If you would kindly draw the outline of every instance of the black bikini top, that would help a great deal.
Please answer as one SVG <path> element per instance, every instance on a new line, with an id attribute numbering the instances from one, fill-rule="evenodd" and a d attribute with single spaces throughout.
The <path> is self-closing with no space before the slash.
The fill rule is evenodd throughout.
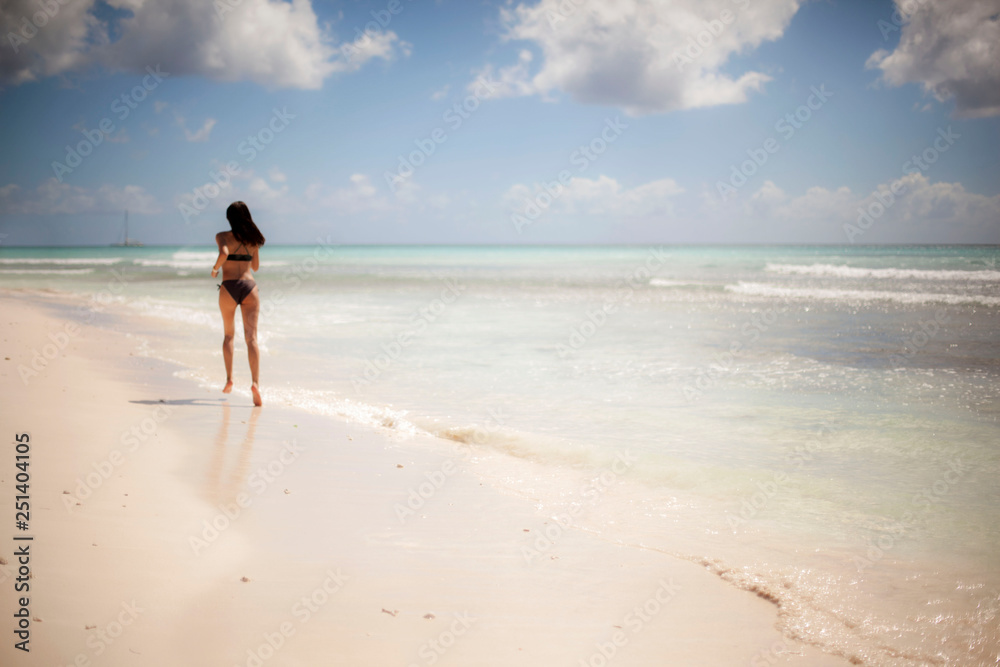
<path id="1" fill-rule="evenodd" d="M 227 260 L 238 261 L 252 261 L 253 257 L 251 254 L 230 254 L 227 256 Z M 240 247 L 245 249 L 245 245 L 241 242 Z"/>

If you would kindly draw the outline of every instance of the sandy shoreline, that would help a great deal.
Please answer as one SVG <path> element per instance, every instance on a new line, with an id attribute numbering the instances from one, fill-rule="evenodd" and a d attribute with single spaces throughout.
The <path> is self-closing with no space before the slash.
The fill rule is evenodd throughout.
<path id="1" fill-rule="evenodd" d="M 2 357 L 4 441 L 23 431 L 31 434 L 31 599 L 30 654 L 13 649 L 14 578 L 0 568 L 0 615 L 5 619 L 0 664 L 35 665 L 510 665 L 794 665 L 844 665 L 848 662 L 782 636 L 775 628 L 777 610 L 772 603 L 732 587 L 700 566 L 652 552 L 617 546 L 582 532 L 568 531 L 553 549 L 528 563 L 520 552 L 525 533 L 542 523 L 530 502 L 501 494 L 481 482 L 463 463 L 468 447 L 439 440 L 399 440 L 382 431 L 272 405 L 256 411 L 245 396 L 224 397 L 172 376 L 175 367 L 139 355 L 136 338 L 84 324 L 72 332 L 47 304 L 55 300 L 12 291 L 0 296 Z M 12 446 L 0 466 L 0 514 L 13 526 L 15 485 Z M 26 384 L 17 371 L 51 343 L 59 350 Z M 0 553 L 13 570 L 13 527 L 0 536 Z M 412 492 L 433 489 L 412 515 L 405 509 Z"/>

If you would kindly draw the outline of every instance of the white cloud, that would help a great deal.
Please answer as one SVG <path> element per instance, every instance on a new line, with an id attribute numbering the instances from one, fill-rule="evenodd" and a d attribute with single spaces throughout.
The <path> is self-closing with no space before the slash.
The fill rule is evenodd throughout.
<path id="1" fill-rule="evenodd" d="M 527 50 L 521 50 L 518 55 L 518 60 L 516 64 L 497 69 L 492 65 L 488 64 L 478 72 L 476 79 L 467 85 L 467 91 L 472 92 L 484 79 L 497 89 L 491 96 L 496 98 L 505 97 L 526 96 L 538 93 L 547 100 L 553 99 L 549 91 L 536 86 L 531 77 L 530 66 L 534 56 Z"/>
<path id="2" fill-rule="evenodd" d="M 393 225 L 409 219 L 412 214 L 430 211 L 438 211 L 448 206 L 449 199 L 443 196 L 424 197 L 419 187 L 410 180 L 396 188 L 394 193 L 374 182 L 368 174 L 354 173 L 342 184 L 313 183 L 302 189 L 292 189 L 285 174 L 276 167 L 270 167 L 265 175 L 248 168 L 233 175 L 228 183 L 220 187 L 210 181 L 174 196 L 173 204 L 183 216 L 182 206 L 193 210 L 186 211 L 192 220 L 220 216 L 231 201 L 244 200 L 255 212 L 259 209 L 272 217 L 328 220 L 332 218 L 345 223 L 354 221 L 377 222 Z"/>
<path id="3" fill-rule="evenodd" d="M 249 200 L 264 204 L 283 198 L 289 191 L 289 186 L 283 183 L 274 188 L 265 178 L 259 177 L 252 177 L 245 189 L 246 194 L 239 197 L 243 200 Z"/>
<path id="4" fill-rule="evenodd" d="M 336 213 L 349 215 L 368 214 L 381 214 L 400 211 L 402 205 L 400 200 L 411 198 L 418 187 L 409 180 L 399 186 L 395 194 L 380 194 L 368 175 L 360 173 L 350 175 L 348 185 L 332 188 L 319 184 L 313 184 L 306 189 L 305 198 L 311 209 L 325 209 Z"/>
<path id="5" fill-rule="evenodd" d="M 431 99 L 435 101 L 441 100 L 446 97 L 450 89 L 450 84 L 447 84 L 441 88 L 435 91 L 431 95 Z"/>
<path id="6" fill-rule="evenodd" d="M 106 30 L 91 13 L 96 0 L 77 0 L 58 5 L 58 11 L 39 28 L 32 20 L 43 7 L 32 0 L 9 0 L 4 3 L 0 16 L 0 36 L 3 42 L 0 52 L 0 82 L 18 84 L 54 75 L 83 66 L 91 60 L 89 53 L 95 43 L 106 41 Z"/>
<path id="7" fill-rule="evenodd" d="M 54 177 L 42 183 L 35 191 L 26 191 L 16 184 L 9 184 L 0 188 L 0 214 L 41 215 L 65 214 L 70 215 L 100 215 L 119 214 L 126 209 L 138 214 L 152 214 L 162 212 L 154 197 L 139 186 L 127 185 L 122 188 L 110 185 L 104 185 L 96 189 L 90 189 L 58 182 Z"/>
<path id="8" fill-rule="evenodd" d="M 743 214 L 749 217 L 779 219 L 816 227 L 815 223 L 843 222 L 849 218 L 851 212 L 860 202 L 858 197 L 852 194 L 849 188 L 843 187 L 833 190 L 817 186 L 809 188 L 804 195 L 792 198 L 771 181 L 765 181 L 762 187 L 750 197 L 743 207 Z"/>
<path id="9" fill-rule="evenodd" d="M 500 13 L 507 32 L 504 39 L 530 41 L 542 52 L 541 64 L 534 68 L 531 51 L 523 50 L 515 64 L 498 68 L 488 64 L 479 74 L 503 83 L 499 96 L 539 95 L 550 99 L 557 90 L 568 94 L 578 102 L 619 106 L 633 115 L 744 102 L 751 91 L 757 91 L 770 78 L 764 73 L 748 71 L 734 79 L 721 71 L 732 56 L 752 50 L 763 42 L 779 39 L 798 8 L 800 0 L 590 0 L 543 0 L 534 5 L 519 4 Z"/>
<path id="10" fill-rule="evenodd" d="M 221 81 L 252 81 L 271 88 L 318 89 L 330 74 L 355 71 L 374 58 L 391 61 L 398 55 L 408 56 L 411 47 L 390 31 L 381 31 L 338 46 L 328 32 L 320 28 L 310 0 L 242 0 L 239 4 L 190 0 L 111 0 L 107 4 L 133 13 L 111 24 L 94 16 L 95 0 L 74 0 L 66 4 L 15 51 L 7 45 L 0 52 L 0 80 L 16 84 L 100 64 L 113 70 L 144 73 L 146 66 L 158 66 L 171 75 L 198 75 Z M 13 0 L 5 4 L 0 23 L 3 36 L 20 29 L 23 17 L 32 17 L 40 8 L 33 0 Z M 215 7 L 228 8 L 220 17 Z"/>
<path id="11" fill-rule="evenodd" d="M 665 178 L 627 189 L 615 179 L 602 174 L 596 179 L 577 177 L 571 178 L 568 183 L 553 192 L 540 183 L 534 185 L 514 184 L 503 195 L 505 206 L 513 212 L 534 217 L 530 208 L 533 204 L 540 211 L 549 211 L 565 214 L 591 216 L 628 217 L 669 216 L 673 214 L 673 198 L 684 191 L 673 179 Z"/>
<path id="12" fill-rule="evenodd" d="M 191 132 L 184 124 L 184 119 L 178 116 L 178 123 L 184 130 L 186 140 L 189 142 L 204 142 L 208 140 L 211 131 L 216 123 L 216 119 L 212 118 L 207 118 L 201 128 L 195 132 Z"/>
<path id="13" fill-rule="evenodd" d="M 394 59 L 397 51 L 404 57 L 408 57 L 412 51 L 412 44 L 398 39 L 396 32 L 390 31 L 374 33 L 364 33 L 352 42 L 342 44 L 339 48 L 340 57 L 332 62 L 333 72 L 353 72 L 358 70 L 369 61 L 375 58 L 380 58 L 388 62 Z"/>
<path id="14" fill-rule="evenodd" d="M 765 181 L 762 187 L 757 192 L 753 193 L 743 206 L 743 214 L 750 216 L 758 216 L 767 215 L 777 207 L 786 201 L 788 197 L 785 192 L 771 181 Z"/>
<path id="15" fill-rule="evenodd" d="M 118 131 L 110 135 L 105 135 L 105 140 L 111 143 L 128 143 L 132 140 L 126 128 L 122 127 Z"/>
<path id="16" fill-rule="evenodd" d="M 879 185 L 873 192 L 863 196 L 854 194 L 846 186 L 833 190 L 815 186 L 799 197 L 790 197 L 769 180 L 742 205 L 742 214 L 759 229 L 763 240 L 780 239 L 814 241 L 821 240 L 864 243 L 1000 243 L 1000 195 L 991 197 L 967 192 L 960 183 L 930 182 L 922 173 L 914 172 L 903 176 L 895 181 Z M 896 195 L 891 192 L 895 184 Z"/>
<path id="17" fill-rule="evenodd" d="M 920 83 L 925 91 L 941 101 L 954 97 L 959 116 L 974 117 L 994 116 L 1000 114 L 1000 4 L 997 0 L 942 0 L 901 2 L 897 0 L 897 8 L 904 20 L 899 43 L 891 53 L 882 48 L 871 55 L 866 67 L 880 69 L 885 83 L 895 86 L 911 83 Z"/>

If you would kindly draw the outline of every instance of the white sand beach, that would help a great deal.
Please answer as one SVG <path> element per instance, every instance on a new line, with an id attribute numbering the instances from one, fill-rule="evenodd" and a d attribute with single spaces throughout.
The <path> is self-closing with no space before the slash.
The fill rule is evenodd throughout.
<path id="1" fill-rule="evenodd" d="M 467 470 L 465 445 L 439 440 L 400 440 L 385 432 L 270 404 L 255 410 L 246 398 L 211 392 L 173 376 L 170 365 L 142 356 L 134 337 L 84 324 L 27 384 L 17 372 L 67 324 L 51 310 L 52 298 L 9 292 L 2 297 L 2 386 L 5 438 L 25 431 L 31 438 L 30 654 L 15 650 L 9 632 L 0 649 L 0 663 L 14 665 L 651 665 L 843 665 L 849 663 L 777 632 L 778 608 L 767 600 L 729 585 L 703 567 L 651 551 L 615 545 L 583 531 L 567 530 L 537 560 L 522 556 L 525 532 L 546 525 L 529 501 L 500 493 Z M 14 598 L 10 591 L 16 568 L 12 528 L 1 542 L 5 566 L 0 616 L 12 619 Z M 14 475 L 11 455 L 0 478 L 0 515 L 13 519 Z M 410 491 L 428 496 L 412 516 L 404 511 Z"/>

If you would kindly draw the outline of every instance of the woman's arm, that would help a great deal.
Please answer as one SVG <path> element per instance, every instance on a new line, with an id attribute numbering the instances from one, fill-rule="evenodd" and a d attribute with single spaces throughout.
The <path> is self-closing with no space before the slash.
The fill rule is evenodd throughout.
<path id="1" fill-rule="evenodd" d="M 216 261 L 211 273 L 212 278 L 216 277 L 220 268 L 227 258 L 229 253 L 228 248 L 225 244 L 224 239 L 224 233 L 221 232 L 216 235 L 216 240 L 219 251 Z"/>
<path id="2" fill-rule="evenodd" d="M 252 254 L 252 259 L 251 266 L 253 271 L 256 272 L 259 270 L 260 261 L 258 251 L 259 253 L 259 247 L 255 247 Z"/>

